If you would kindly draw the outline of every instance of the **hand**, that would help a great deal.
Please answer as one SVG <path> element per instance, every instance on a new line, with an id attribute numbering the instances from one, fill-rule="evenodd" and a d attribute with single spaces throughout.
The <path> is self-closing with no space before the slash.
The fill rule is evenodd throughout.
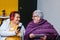
<path id="1" fill-rule="evenodd" d="M 35 37 L 33 33 L 32 32 L 29 36 L 30 38 L 34 38 Z"/>
<path id="2" fill-rule="evenodd" d="M 17 34 L 20 32 L 19 29 L 14 32 Z"/>
<path id="3" fill-rule="evenodd" d="M 47 40 L 45 39 L 48 37 L 44 36 L 40 38 L 43 40 Z"/>

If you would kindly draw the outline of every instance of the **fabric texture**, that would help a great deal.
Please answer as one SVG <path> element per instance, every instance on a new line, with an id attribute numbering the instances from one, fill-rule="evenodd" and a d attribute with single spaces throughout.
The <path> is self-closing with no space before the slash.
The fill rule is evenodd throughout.
<path id="1" fill-rule="evenodd" d="M 0 40 L 5 40 L 7 36 L 13 36 L 16 35 L 15 31 L 10 32 L 11 27 L 10 27 L 10 19 L 8 19 L 3 21 L 3 24 L 1 25 L 1 27 L 0 27 L 0 35 L 2 36 L 0 37 L 1 39 Z M 20 37 L 22 37 L 22 40 L 24 40 L 25 29 L 21 22 L 19 23 L 19 26 L 21 26 L 21 34 L 20 34 Z M 22 26 L 21 25 L 22 25 Z"/>
<path id="2" fill-rule="evenodd" d="M 27 26 L 25 34 L 25 36 L 24 40 L 41 40 L 39 39 L 30 39 L 29 36 L 30 33 L 37 34 L 43 34 L 47 36 L 47 39 L 45 40 L 56 40 L 56 39 L 58 35 L 57 31 L 54 29 L 53 25 L 50 24 L 47 20 L 43 19 L 41 19 L 39 23 L 34 23 L 33 20 L 30 22 L 29 23 Z"/>

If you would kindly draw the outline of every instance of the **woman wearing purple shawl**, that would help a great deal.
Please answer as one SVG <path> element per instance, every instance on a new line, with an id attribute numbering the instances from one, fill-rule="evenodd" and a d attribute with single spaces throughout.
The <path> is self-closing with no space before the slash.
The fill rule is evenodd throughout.
<path id="1" fill-rule="evenodd" d="M 32 18 L 33 20 L 28 23 L 30 24 L 28 24 L 26 29 L 25 36 L 24 40 L 56 40 L 56 39 L 58 35 L 57 31 L 54 29 L 53 25 L 50 24 L 47 20 L 43 19 L 43 15 L 41 11 L 39 10 L 35 10 L 33 13 Z"/>

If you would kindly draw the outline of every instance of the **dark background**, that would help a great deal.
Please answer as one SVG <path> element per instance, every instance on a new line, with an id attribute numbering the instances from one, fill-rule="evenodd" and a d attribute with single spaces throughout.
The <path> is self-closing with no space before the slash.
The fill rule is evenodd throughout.
<path id="1" fill-rule="evenodd" d="M 31 22 L 32 18 L 32 12 L 37 9 L 37 0 L 19 0 L 18 4 L 19 4 L 18 8 L 21 15 L 21 21 L 25 27 L 26 27 L 30 20 Z"/>

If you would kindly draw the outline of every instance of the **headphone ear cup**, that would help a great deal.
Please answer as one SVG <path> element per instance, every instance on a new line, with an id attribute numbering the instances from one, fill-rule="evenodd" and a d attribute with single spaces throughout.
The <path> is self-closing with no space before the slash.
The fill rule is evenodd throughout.
<path id="1" fill-rule="evenodd" d="M 10 16 L 10 20 L 14 20 L 14 12 L 12 12 Z"/>
<path id="2" fill-rule="evenodd" d="M 9 18 L 12 20 L 15 18 L 13 17 Z"/>

